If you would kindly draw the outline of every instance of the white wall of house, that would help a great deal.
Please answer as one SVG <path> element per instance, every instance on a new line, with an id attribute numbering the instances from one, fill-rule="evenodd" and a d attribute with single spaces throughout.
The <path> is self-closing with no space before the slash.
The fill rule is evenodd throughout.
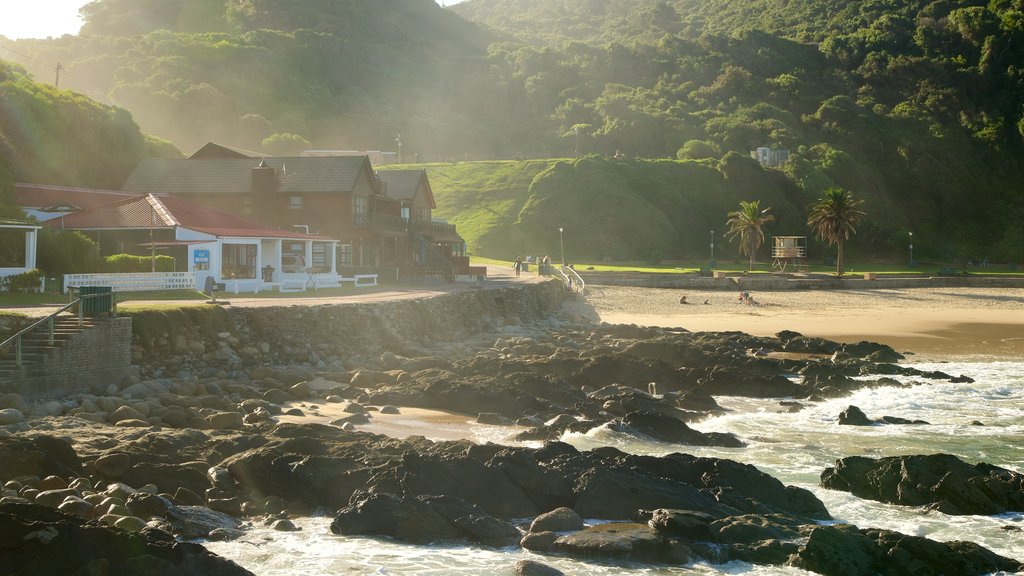
<path id="1" fill-rule="evenodd" d="M 10 276 L 20 274 L 36 268 L 37 264 L 37 252 L 38 232 L 41 227 L 26 225 L 0 225 L 0 229 L 16 231 L 23 231 L 25 238 L 25 256 L 23 266 L 6 267 L 0 268 L 0 277 Z"/>

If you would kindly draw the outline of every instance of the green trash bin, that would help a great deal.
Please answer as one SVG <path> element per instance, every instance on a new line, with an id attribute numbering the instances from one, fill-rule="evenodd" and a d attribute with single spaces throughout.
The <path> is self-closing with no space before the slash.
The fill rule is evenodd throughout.
<path id="1" fill-rule="evenodd" d="M 93 297 L 82 299 L 80 304 L 83 314 L 88 315 L 98 315 L 111 313 L 113 306 L 113 300 L 112 287 L 106 286 L 83 286 L 79 288 L 79 295 L 84 296 L 98 294 L 106 294 L 106 296 Z"/>

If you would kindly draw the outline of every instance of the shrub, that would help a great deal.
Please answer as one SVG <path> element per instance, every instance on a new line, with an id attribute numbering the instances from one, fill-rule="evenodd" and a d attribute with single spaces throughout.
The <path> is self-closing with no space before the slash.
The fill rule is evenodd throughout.
<path id="1" fill-rule="evenodd" d="M 38 269 L 33 269 L 20 274 L 0 278 L 0 292 L 19 293 L 30 293 L 39 292 L 41 288 L 41 281 L 43 277 L 43 272 Z"/>
<path id="2" fill-rule="evenodd" d="M 115 273 L 125 273 L 150 272 L 152 268 L 151 256 L 141 256 L 126 254 L 117 254 L 105 257 L 104 271 Z M 159 255 L 156 258 L 156 271 L 161 272 L 170 272 L 174 271 L 174 260 L 171 256 Z"/>
<path id="3" fill-rule="evenodd" d="M 70 230 L 43 228 L 39 234 L 37 259 L 39 267 L 47 273 L 53 276 L 78 273 L 95 273 L 101 270 L 103 264 L 98 245 L 82 233 Z"/>

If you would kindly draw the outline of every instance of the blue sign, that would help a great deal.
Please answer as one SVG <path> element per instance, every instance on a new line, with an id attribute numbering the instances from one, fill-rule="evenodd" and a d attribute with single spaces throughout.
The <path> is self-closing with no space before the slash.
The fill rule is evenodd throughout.
<path id="1" fill-rule="evenodd" d="M 194 250 L 194 263 L 209 263 L 210 251 L 205 249 L 203 250 Z"/>

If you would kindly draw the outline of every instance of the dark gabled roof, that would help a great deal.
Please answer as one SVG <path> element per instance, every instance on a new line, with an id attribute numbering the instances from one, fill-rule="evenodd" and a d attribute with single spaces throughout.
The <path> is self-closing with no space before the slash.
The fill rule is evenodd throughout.
<path id="1" fill-rule="evenodd" d="M 425 169 L 414 170 L 379 170 L 378 175 L 387 185 L 387 197 L 402 200 L 413 200 L 419 191 L 421 184 L 425 186 L 428 203 L 432 209 L 436 207 Z"/>
<path id="2" fill-rule="evenodd" d="M 373 171 L 366 156 L 354 157 L 277 157 L 229 159 L 182 159 L 148 158 L 141 161 L 121 190 L 136 193 L 172 194 L 194 195 L 199 194 L 246 194 L 251 191 L 252 169 L 264 162 L 275 169 L 279 183 L 278 194 L 329 193 L 350 193 L 364 170 L 373 181 Z"/>
<path id="3" fill-rule="evenodd" d="M 79 209 L 87 209 L 106 204 L 130 196 L 130 194 L 118 191 L 47 185 L 23 183 L 16 183 L 14 192 L 15 204 L 22 207 L 40 209 L 51 206 L 57 207 L 63 205 L 68 208 Z"/>
<path id="4" fill-rule="evenodd" d="M 191 154 L 187 159 L 228 159 L 251 158 L 266 157 L 267 155 L 259 152 L 251 151 L 235 147 L 209 142 Z"/>
<path id="5" fill-rule="evenodd" d="M 148 194 L 135 196 L 102 206 L 64 216 L 62 222 L 57 219 L 47 221 L 44 226 L 82 230 L 167 228 L 182 227 L 222 237 L 252 237 L 324 240 L 324 236 L 304 234 L 281 230 L 243 219 L 177 197 Z"/>

